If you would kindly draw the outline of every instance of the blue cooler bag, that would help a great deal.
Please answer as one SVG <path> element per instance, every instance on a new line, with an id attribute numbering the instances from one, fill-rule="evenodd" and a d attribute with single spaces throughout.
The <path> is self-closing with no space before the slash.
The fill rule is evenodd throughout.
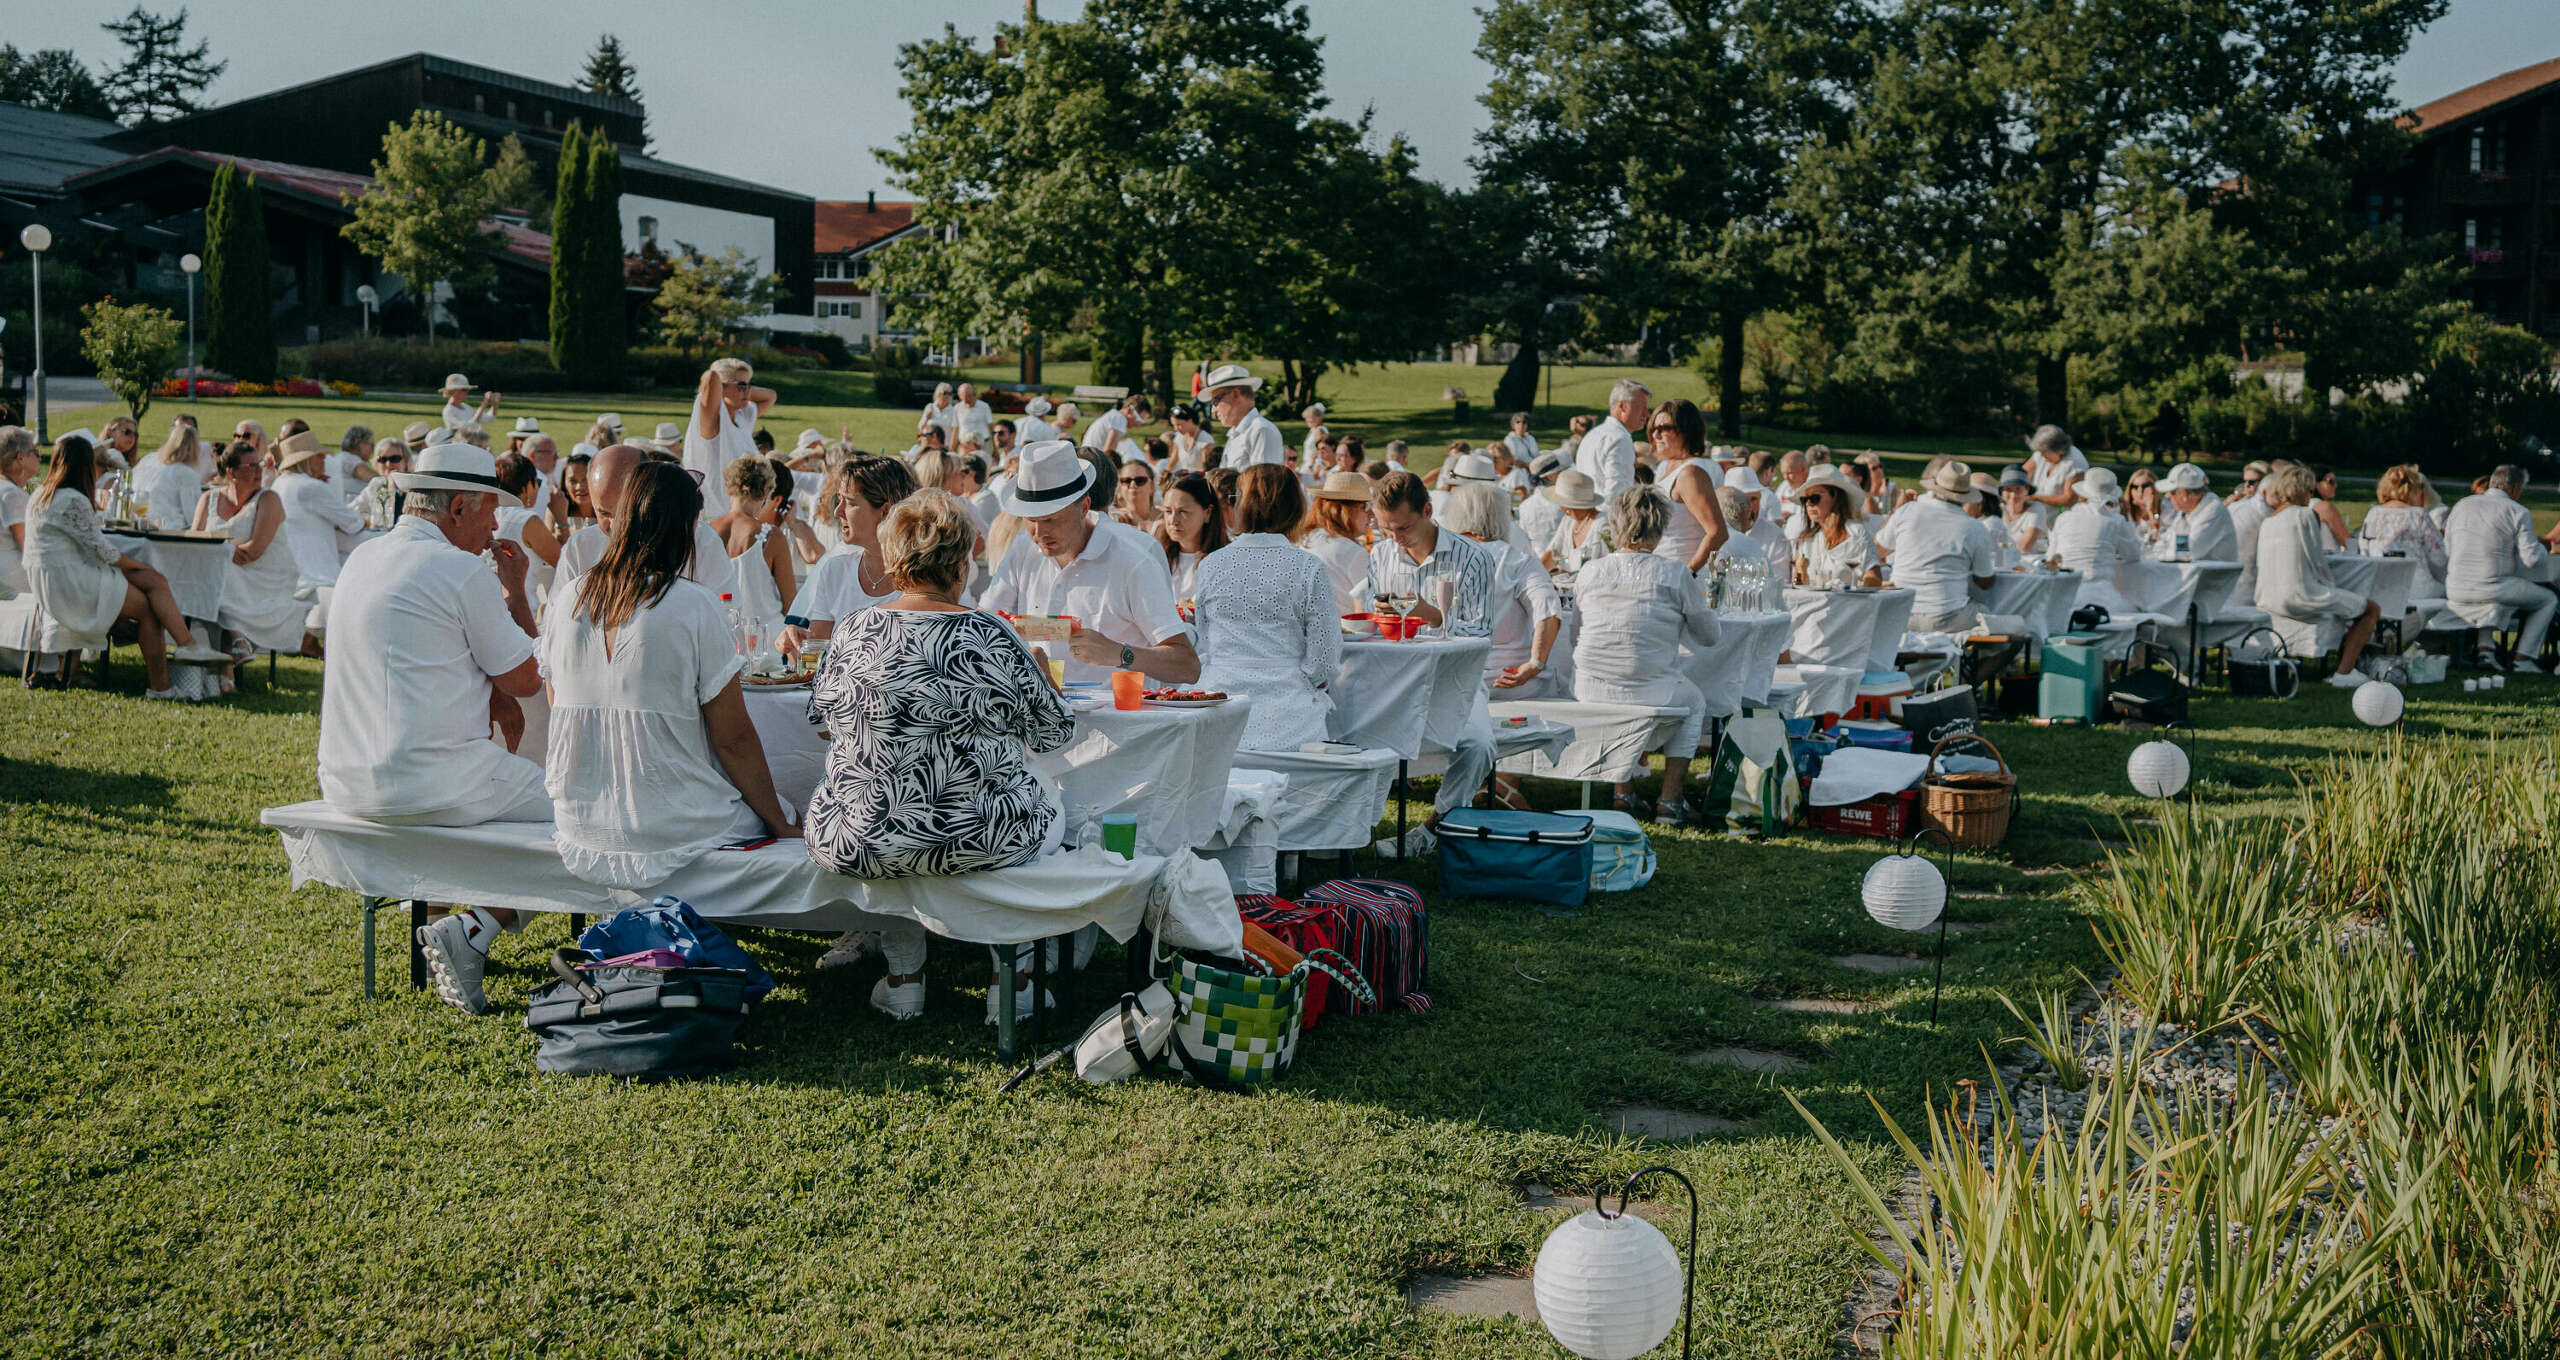
<path id="1" fill-rule="evenodd" d="M 1593 868 L 1590 885 L 1594 891 L 1607 892 L 1629 891 L 1647 885 L 1655 876 L 1657 861 L 1646 833 L 1631 815 L 1613 810 L 1595 810 L 1574 815 L 1588 817 L 1593 823 Z"/>
<path id="2" fill-rule="evenodd" d="M 1440 890 L 1454 896 L 1537 902 L 1579 908 L 1587 899 L 1594 871 L 1593 822 L 1589 816 L 1492 809 L 1456 809 L 1445 815 L 1437 827 Z"/>

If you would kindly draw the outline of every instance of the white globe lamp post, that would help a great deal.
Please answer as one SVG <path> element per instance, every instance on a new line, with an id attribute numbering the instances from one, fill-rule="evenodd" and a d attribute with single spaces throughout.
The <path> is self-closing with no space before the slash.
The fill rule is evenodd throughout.
<path id="1" fill-rule="evenodd" d="M 26 226 L 19 235 L 21 245 L 29 251 L 33 283 L 31 317 L 34 364 L 31 379 L 31 387 L 39 445 L 49 442 L 47 419 L 41 313 L 41 256 L 54 241 L 48 228 L 39 223 Z"/>
<path id="2" fill-rule="evenodd" d="M 181 256 L 180 267 L 186 278 L 188 304 L 187 397 L 191 403 L 196 396 L 195 294 L 196 278 L 202 267 L 202 260 L 197 254 L 190 252 Z"/>

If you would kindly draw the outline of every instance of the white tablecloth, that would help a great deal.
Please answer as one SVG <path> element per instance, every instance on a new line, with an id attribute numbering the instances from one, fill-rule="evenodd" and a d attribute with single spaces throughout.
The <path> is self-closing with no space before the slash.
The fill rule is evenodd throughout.
<path id="1" fill-rule="evenodd" d="M 2031 635 L 2039 638 L 2068 630 L 2068 618 L 2075 604 L 2080 578 L 2075 572 L 2004 571 L 1996 573 L 1983 611 L 2026 618 Z"/>
<path id="2" fill-rule="evenodd" d="M 1559 753 L 1544 745 L 1499 761 L 1499 768 L 1511 773 L 1578 781 L 1614 782 L 1636 778 L 1647 768 L 1646 753 L 1660 750 L 1682 724 L 1685 716 L 1676 710 L 1585 703 L 1569 700 L 1498 700 L 1489 705 L 1496 720 L 1520 715 L 1572 728 L 1575 739 Z"/>
<path id="3" fill-rule="evenodd" d="M 2243 570 L 2239 562 L 2173 562 L 2145 561 L 2139 565 L 2137 603 L 2143 612 L 2166 616 L 2183 623 L 2191 606 L 2200 618 L 2217 618 L 2226 606 Z"/>
<path id="4" fill-rule="evenodd" d="M 1892 670 L 1903 633 L 1909 622 L 1916 593 L 1903 587 L 1856 592 L 1789 587 L 1784 595 L 1793 626 L 1789 647 L 1793 661 L 1815 665 L 1857 667 L 1863 670 Z"/>
<path id="5" fill-rule="evenodd" d="M 1863 671 L 1860 667 L 1805 665 L 1778 666 L 1772 688 L 1784 687 L 1791 691 L 1791 702 L 1782 709 L 1788 716 L 1809 717 L 1845 714 L 1854 706 Z"/>
<path id="6" fill-rule="evenodd" d="M 2420 578 L 2420 560 L 2413 558 L 2378 558 L 2346 553 L 2330 553 L 2328 559 L 2333 579 L 2338 587 L 2368 597 L 2380 606 L 2379 619 L 2386 621 L 2395 621 L 2408 614 L 2415 585 Z"/>
<path id="7" fill-rule="evenodd" d="M 1743 704 L 1764 704 L 1778 659 L 1790 641 L 1793 625 L 1790 614 L 1772 611 L 1756 615 L 1721 615 L 1719 642 L 1702 651 L 1684 643 L 1680 648 L 1682 670 L 1706 699 L 1706 715 L 1712 719 L 1733 716 Z"/>
<path id="8" fill-rule="evenodd" d="M 147 537 L 111 532 L 105 536 L 116 549 L 154 568 L 167 578 L 182 616 L 215 621 L 219 616 L 224 576 L 232 550 L 227 540 L 173 541 L 165 537 Z"/>
<path id="9" fill-rule="evenodd" d="M 1059 752 L 1034 758 L 1033 768 L 1058 782 L 1067 814 L 1066 834 L 1072 840 L 1086 823 L 1119 811 L 1137 815 L 1139 851 L 1156 856 L 1209 844 L 1227 821 L 1229 776 L 1249 710 L 1249 700 L 1239 699 L 1208 709 L 1145 708 L 1127 713 L 1107 706 L 1078 715 L 1075 739 Z M 749 690 L 745 695 L 780 796 L 803 808 L 824 774 L 827 743 L 807 720 L 808 690 Z"/>
<path id="10" fill-rule="evenodd" d="M 1368 749 L 1389 748 L 1408 761 L 1428 750 L 1448 751 L 1469 716 L 1491 648 L 1488 638 L 1395 642 L 1383 640 L 1345 641 L 1342 667 L 1331 689 L 1335 709 L 1328 722 L 1328 736 Z"/>

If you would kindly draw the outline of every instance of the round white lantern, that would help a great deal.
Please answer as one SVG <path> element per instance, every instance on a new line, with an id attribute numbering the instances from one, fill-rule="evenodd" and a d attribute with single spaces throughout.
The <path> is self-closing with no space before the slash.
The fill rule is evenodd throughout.
<path id="1" fill-rule="evenodd" d="M 2402 717 L 2405 707 L 2405 697 L 2398 687 L 2386 681 L 2377 679 L 2365 682 L 2353 692 L 2351 703 L 2354 714 L 2369 726 L 2380 727 L 2391 726 Z"/>
<path id="2" fill-rule="evenodd" d="M 23 229 L 19 238 L 23 247 L 32 252 L 40 253 L 46 251 L 53 242 L 52 235 L 47 227 L 41 224 L 30 224 Z"/>
<path id="3" fill-rule="evenodd" d="M 2165 798 L 2174 797 L 2186 788 L 2191 772 L 2189 756 L 2178 744 L 2167 740 L 2154 740 L 2138 746 L 2128 759 L 2127 773 L 2136 792 L 2146 797 Z"/>
<path id="4" fill-rule="evenodd" d="M 1919 855 L 1890 855 L 1871 866 L 1862 880 L 1862 900 L 1868 914 L 1879 923 L 1897 930 L 1920 931 L 1935 923 L 1944 909 L 1948 886 L 1937 867 Z"/>
<path id="5" fill-rule="evenodd" d="M 1542 1324 L 1567 1351 L 1594 1360 L 1632 1360 L 1661 1344 L 1679 1319 L 1687 1286 L 1676 1250 L 1657 1228 L 1630 1213 L 1604 1219 L 1596 1210 L 1587 1210 L 1556 1228 L 1544 1242 L 1533 1267 L 1533 1292 Z"/>

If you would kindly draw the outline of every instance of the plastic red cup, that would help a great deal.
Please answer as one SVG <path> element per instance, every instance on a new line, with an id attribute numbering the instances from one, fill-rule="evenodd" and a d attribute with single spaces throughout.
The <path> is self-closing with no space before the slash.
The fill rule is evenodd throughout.
<path id="1" fill-rule="evenodd" d="M 1126 670 L 1114 670 L 1110 676 L 1114 709 L 1132 712 L 1141 708 L 1145 677 L 1142 672 Z"/>

